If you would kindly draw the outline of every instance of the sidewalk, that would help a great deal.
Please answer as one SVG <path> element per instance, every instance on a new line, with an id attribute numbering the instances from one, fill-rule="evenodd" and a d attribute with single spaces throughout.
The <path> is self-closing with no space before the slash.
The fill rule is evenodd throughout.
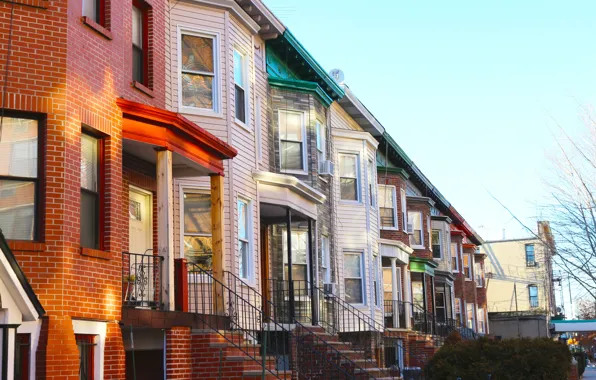
<path id="1" fill-rule="evenodd" d="M 596 380 L 596 367 L 587 367 L 583 375 L 582 379 L 586 380 L 589 379 Z"/>

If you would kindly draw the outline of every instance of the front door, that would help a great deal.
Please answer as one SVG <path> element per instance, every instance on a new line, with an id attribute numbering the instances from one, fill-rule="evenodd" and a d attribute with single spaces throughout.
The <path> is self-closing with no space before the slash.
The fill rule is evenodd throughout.
<path id="1" fill-rule="evenodd" d="M 129 192 L 129 252 L 139 254 L 151 254 L 152 245 L 152 194 L 137 188 L 131 186 Z"/>

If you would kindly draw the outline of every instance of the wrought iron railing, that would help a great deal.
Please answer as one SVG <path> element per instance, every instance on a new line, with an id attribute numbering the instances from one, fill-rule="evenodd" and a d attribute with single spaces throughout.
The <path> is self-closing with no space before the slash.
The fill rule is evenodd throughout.
<path id="1" fill-rule="evenodd" d="M 384 305 L 385 327 L 392 328 L 399 328 L 403 329 L 408 328 L 407 317 L 406 313 L 409 306 L 409 303 L 397 300 L 384 300 Z"/>
<path id="2" fill-rule="evenodd" d="M 440 320 L 433 314 L 425 310 L 418 305 L 412 304 L 412 330 L 435 336 L 441 340 L 445 338 L 453 331 L 458 331 L 464 340 L 471 340 L 477 338 L 477 334 L 471 329 L 450 318 Z"/>
<path id="3" fill-rule="evenodd" d="M 162 278 L 162 273 L 163 257 L 146 253 L 142 254 L 123 252 L 122 279 L 123 283 L 122 290 L 123 305 L 127 307 L 135 307 L 161 310 L 163 308 L 161 284 Z"/>
<path id="4" fill-rule="evenodd" d="M 261 295 L 230 272 L 224 272 L 224 281 L 222 282 L 214 278 L 211 273 L 192 263 L 187 264 L 189 297 L 189 310 L 197 313 L 205 326 L 216 332 L 233 346 L 261 365 L 263 379 L 268 373 L 279 379 L 292 379 L 292 371 L 297 372 L 300 379 L 356 379 L 364 370 L 341 354 L 337 349 L 297 322 L 299 328 L 291 329 L 290 325 L 278 322 L 265 313 Z"/>

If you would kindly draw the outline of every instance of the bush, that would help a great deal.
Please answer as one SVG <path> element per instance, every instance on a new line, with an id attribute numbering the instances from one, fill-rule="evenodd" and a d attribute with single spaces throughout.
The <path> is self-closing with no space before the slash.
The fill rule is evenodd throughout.
<path id="1" fill-rule="evenodd" d="M 571 353 L 565 344 L 546 339 L 511 339 L 499 341 L 483 338 L 472 341 L 464 341 L 454 344 L 445 345 L 434 355 L 425 368 L 426 380 L 455 380 L 459 377 L 463 380 L 482 380 L 487 379 L 490 373 L 492 380 L 567 380 L 570 371 Z"/>

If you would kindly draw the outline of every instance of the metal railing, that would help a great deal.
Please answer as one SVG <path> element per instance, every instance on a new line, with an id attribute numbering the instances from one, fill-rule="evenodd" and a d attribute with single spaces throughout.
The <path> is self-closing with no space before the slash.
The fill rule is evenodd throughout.
<path id="1" fill-rule="evenodd" d="M 408 328 L 407 320 L 407 316 L 406 314 L 409 303 L 397 300 L 384 300 L 384 305 L 385 327 L 392 328 L 399 328 L 403 329 Z"/>
<path id="2" fill-rule="evenodd" d="M 189 311 L 198 313 L 198 317 L 209 328 L 220 335 L 229 343 L 261 366 L 263 379 L 268 373 L 279 379 L 292 379 L 292 371 L 297 371 L 300 379 L 356 379 L 364 370 L 344 356 L 339 351 L 297 321 L 298 328 L 292 330 L 290 325 L 277 322 L 264 311 L 261 295 L 233 274 L 224 271 L 224 281 L 221 282 L 213 277 L 211 273 L 192 263 L 188 263 Z"/>
<path id="3" fill-rule="evenodd" d="M 412 330 L 425 334 L 433 335 L 440 339 L 444 339 L 453 331 L 458 331 L 464 340 L 470 340 L 475 339 L 479 336 L 474 331 L 466 326 L 461 324 L 456 320 L 449 318 L 440 320 L 433 314 L 425 310 L 418 305 L 412 304 Z"/>
<path id="4" fill-rule="evenodd" d="M 122 292 L 123 306 L 162 310 L 163 308 L 161 284 L 162 274 L 163 257 L 146 253 L 142 254 L 123 252 L 122 279 L 123 283 Z"/>

